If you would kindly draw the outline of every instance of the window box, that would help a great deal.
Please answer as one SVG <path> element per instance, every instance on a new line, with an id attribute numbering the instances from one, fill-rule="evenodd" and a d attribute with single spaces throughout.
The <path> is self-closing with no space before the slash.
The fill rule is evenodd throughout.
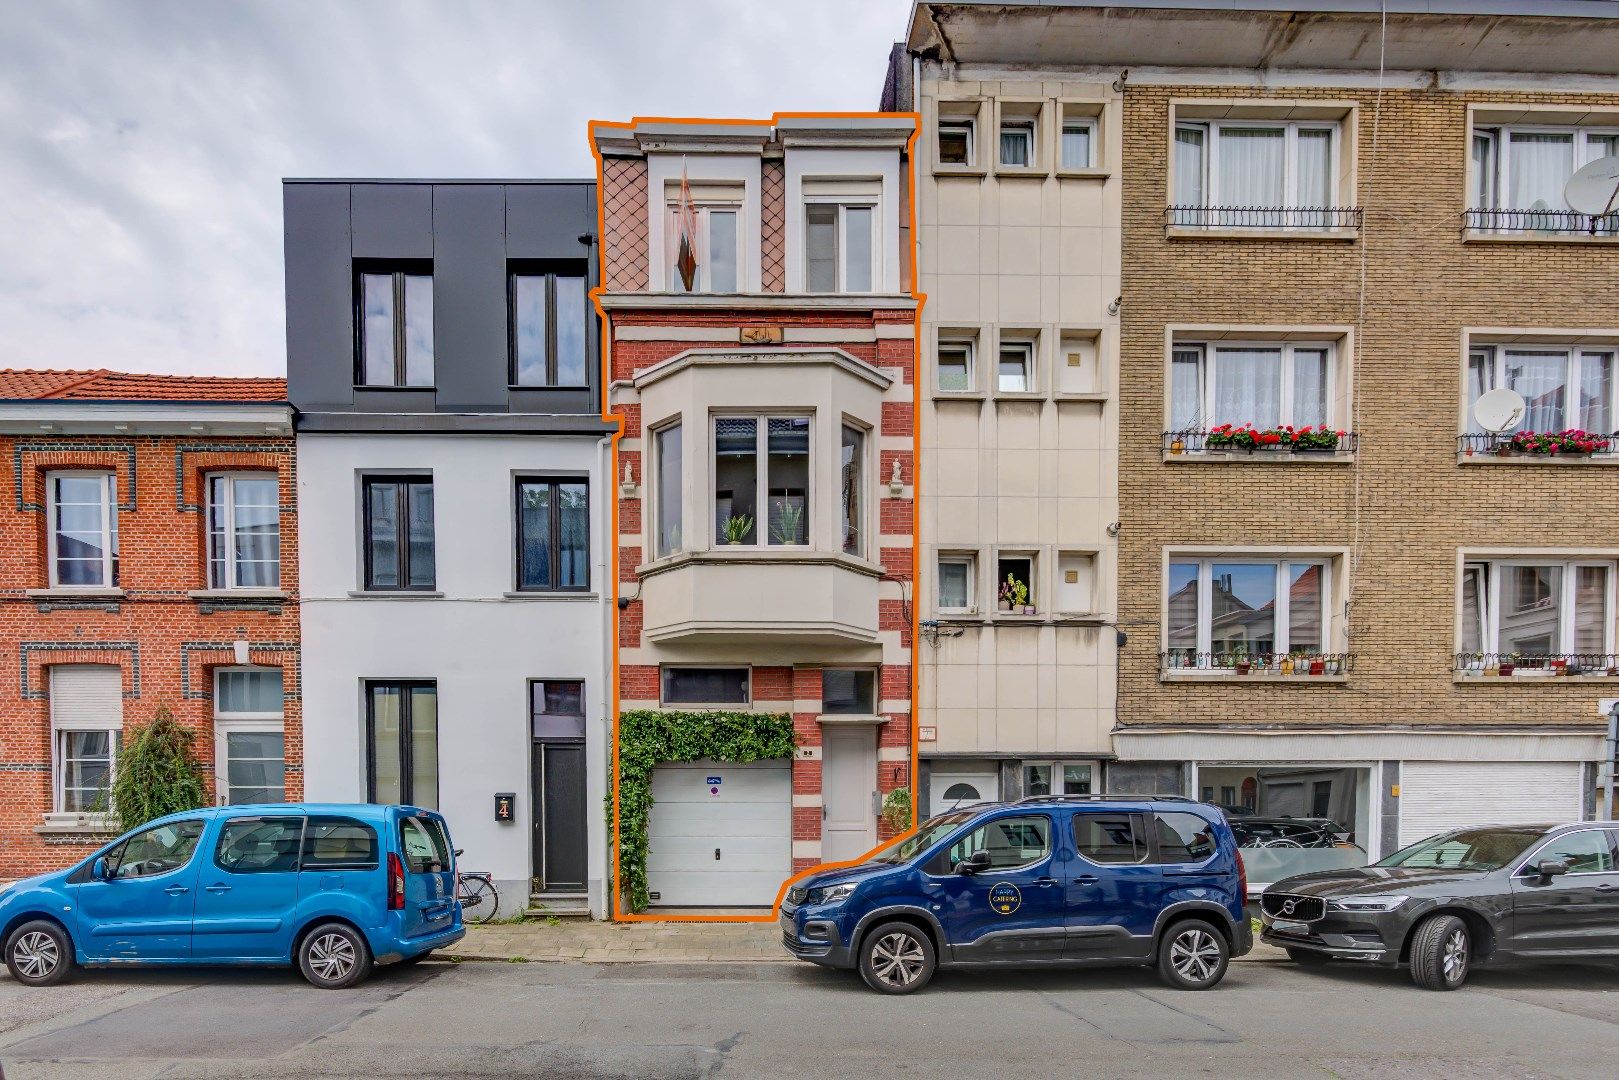
<path id="1" fill-rule="evenodd" d="M 1165 680 L 1230 677 L 1270 681 L 1315 682 L 1344 680 L 1352 667 L 1354 655 L 1338 653 L 1329 654 L 1305 650 L 1292 653 L 1234 651 L 1203 653 L 1176 649 L 1160 654 L 1160 677 Z"/>

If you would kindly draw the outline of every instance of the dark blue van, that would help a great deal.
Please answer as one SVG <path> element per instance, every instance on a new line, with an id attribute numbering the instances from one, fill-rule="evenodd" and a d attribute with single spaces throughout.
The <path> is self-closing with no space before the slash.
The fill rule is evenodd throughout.
<path id="1" fill-rule="evenodd" d="M 1230 957 L 1245 954 L 1252 946 L 1243 864 L 1232 832 L 1219 808 L 1172 796 L 1042 796 L 937 816 L 863 865 L 816 872 L 790 888 L 779 915 L 786 948 L 796 957 L 826 966 L 859 970 L 868 986 L 885 993 L 911 993 L 927 985 L 938 965 L 1154 965 L 1169 987 L 1206 990 L 1222 980 Z"/>

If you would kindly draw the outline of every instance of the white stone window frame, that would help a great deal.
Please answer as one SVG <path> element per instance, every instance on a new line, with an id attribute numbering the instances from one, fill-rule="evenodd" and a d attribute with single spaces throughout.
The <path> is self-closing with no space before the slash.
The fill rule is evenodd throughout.
<path id="1" fill-rule="evenodd" d="M 1280 406 L 1277 426 L 1301 426 L 1292 415 L 1294 403 L 1295 355 L 1298 350 L 1327 350 L 1326 377 L 1323 390 L 1326 427 L 1336 430 L 1346 427 L 1339 415 L 1338 394 L 1341 380 L 1348 376 L 1341 374 L 1340 341 L 1329 338 L 1306 337 L 1279 339 L 1210 339 L 1188 337 L 1172 340 L 1166 391 L 1166 431 L 1178 428 L 1173 414 L 1174 368 L 1177 353 L 1195 351 L 1199 354 L 1198 393 L 1198 418 L 1190 430 L 1205 430 L 1224 423 L 1243 424 L 1244 418 L 1219 416 L 1214 413 L 1220 351 L 1280 349 L 1281 353 L 1278 393 Z"/>
<path id="2" fill-rule="evenodd" d="M 985 605 L 994 616 L 1004 619 L 1025 619 L 1044 618 L 1049 615 L 1049 606 L 1045 601 L 1046 590 L 1044 586 L 1046 552 L 1039 546 L 1009 544 L 995 546 L 990 555 L 991 563 L 986 569 L 989 573 L 991 586 Z M 1034 615 L 1026 615 L 1017 609 L 1003 611 L 999 609 L 999 590 L 1005 579 L 999 572 L 1002 559 L 1025 559 L 1029 565 L 1029 580 L 1023 583 L 1028 587 L 1027 605 L 1035 609 Z"/>
<path id="3" fill-rule="evenodd" d="M 807 226 L 807 203 L 816 201 L 875 206 L 872 224 L 872 289 L 848 295 L 890 295 L 900 293 L 900 269 L 904 260 L 900 243 L 904 185 L 900 148 L 788 146 L 785 156 L 785 292 L 812 294 L 807 286 L 808 247 Z"/>
<path id="4" fill-rule="evenodd" d="M 809 226 L 808 217 L 811 206 L 835 206 L 834 287 L 829 294 L 820 291 L 817 295 L 864 295 L 882 291 L 882 261 L 884 218 L 881 194 L 851 196 L 823 194 L 819 195 L 804 195 L 799 213 L 803 219 L 802 281 L 808 293 L 810 247 L 808 242 Z M 872 288 L 863 290 L 849 289 L 847 282 L 850 266 L 850 251 L 848 243 L 848 212 L 857 209 L 870 210 L 871 224 L 869 240 L 869 278 Z"/>
<path id="5" fill-rule="evenodd" d="M 232 733 L 271 733 L 285 736 L 284 709 L 273 712 L 226 712 L 220 708 L 219 677 L 226 672 L 275 672 L 282 678 L 284 694 L 285 669 L 260 665 L 227 665 L 214 668 L 212 672 L 215 751 L 215 805 L 228 805 L 229 775 L 228 735 Z"/>
<path id="6" fill-rule="evenodd" d="M 686 534 L 685 494 L 690 473 L 689 431 L 682 415 L 678 413 L 647 427 L 645 456 L 648 466 L 643 469 L 642 488 L 646 495 L 645 504 L 648 548 L 654 560 L 672 556 L 691 549 Z M 661 489 L 664 450 L 659 436 L 678 429 L 681 445 L 676 477 L 677 489 L 674 501 L 674 524 L 679 531 L 679 536 L 665 551 L 660 533 L 664 504 L 664 495 Z M 707 503 L 713 503 L 711 494 Z"/>
<path id="7" fill-rule="evenodd" d="M 1329 131 L 1328 175 L 1332 182 L 1330 186 L 1331 197 L 1325 209 L 1341 206 L 1340 166 L 1343 122 L 1335 120 L 1278 120 L 1261 117 L 1226 119 L 1177 119 L 1174 126 L 1176 131 L 1197 129 L 1203 132 L 1200 185 L 1202 196 L 1200 205 L 1213 208 L 1254 207 L 1265 209 L 1322 209 L 1310 201 L 1302 201 L 1299 194 L 1298 139 L 1301 130 Z M 1223 132 L 1227 129 L 1275 128 L 1282 131 L 1284 141 L 1283 194 L 1281 204 L 1275 207 L 1262 206 L 1251 199 L 1233 196 L 1220 188 L 1220 161 Z"/>
<path id="8" fill-rule="evenodd" d="M 1038 177 L 1049 175 L 1054 155 L 1049 145 L 1053 100 L 1048 98 L 1003 97 L 994 100 L 994 144 L 986 155 L 997 175 Z M 1028 131 L 1028 161 L 1022 165 L 1003 163 L 1001 153 L 1001 137 L 1003 132 L 1014 127 Z"/>
<path id="9" fill-rule="evenodd" d="M 987 97 L 973 96 L 965 98 L 942 97 L 928 103 L 932 120 L 932 130 L 927 133 L 932 147 L 932 167 L 935 174 L 983 176 L 989 171 L 988 166 L 998 155 L 998 146 L 986 147 L 985 133 L 990 130 L 995 115 L 994 102 Z M 971 124 L 973 144 L 971 160 L 969 164 L 950 163 L 939 160 L 937 136 L 938 124 L 943 121 L 956 121 Z"/>
<path id="10" fill-rule="evenodd" d="M 1545 134 L 1570 135 L 1573 171 L 1604 156 L 1593 146 L 1592 137 L 1605 138 L 1619 137 L 1619 116 L 1602 123 L 1582 124 L 1490 123 L 1475 116 L 1470 124 L 1467 163 L 1467 207 L 1475 209 L 1515 209 L 1505 205 L 1512 155 L 1512 134 Z M 1488 141 L 1489 149 L 1485 165 L 1486 171 L 1482 173 L 1476 151 L 1480 139 Z M 1548 207 L 1554 212 L 1566 207 Z"/>
<path id="11" fill-rule="evenodd" d="M 45 475 L 47 498 L 47 520 L 46 524 L 48 581 L 50 588 L 62 590 L 105 591 L 118 588 L 117 580 L 118 500 L 116 471 L 104 469 L 49 470 Z M 59 579 L 57 522 L 58 500 L 58 482 L 66 478 L 94 478 L 101 481 L 101 581 L 88 584 L 64 584 Z"/>
<path id="12" fill-rule="evenodd" d="M 209 471 L 203 475 L 206 582 L 209 590 L 254 591 L 279 590 L 281 577 L 280 548 L 280 509 L 279 474 L 270 470 Z M 242 586 L 237 582 L 236 535 L 236 483 L 241 480 L 270 481 L 276 485 L 276 531 L 277 553 L 275 583 L 263 586 Z M 226 549 L 223 580 L 216 580 L 211 548 L 212 536 L 210 516 L 214 505 L 214 484 L 215 480 L 224 482 L 228 495 L 224 502 L 224 541 Z"/>
<path id="13" fill-rule="evenodd" d="M 1043 392 L 1042 371 L 1042 343 L 1044 335 L 1039 327 L 1001 328 L 996 335 L 992 378 L 988 379 L 993 397 L 1023 399 L 1041 396 Z M 1003 389 L 1001 385 L 1001 365 L 1003 352 L 1015 349 L 1025 351 L 1025 384 L 1023 389 Z"/>
<path id="14" fill-rule="evenodd" d="M 1563 423 L 1557 430 L 1581 427 L 1578 418 L 1581 369 L 1586 356 L 1609 356 L 1616 367 L 1610 384 L 1608 407 L 1612 427 L 1619 430 L 1619 336 L 1598 340 L 1582 337 L 1575 341 L 1567 337 L 1538 340 L 1512 332 L 1476 331 L 1466 335 L 1462 373 L 1462 402 L 1458 432 L 1462 434 L 1482 433 L 1469 406 L 1475 360 L 1483 363 L 1487 378 L 1486 390 L 1504 387 L 1507 354 L 1513 352 L 1564 353 L 1566 366 L 1563 386 L 1565 395 Z M 1610 458 L 1619 453 L 1617 445 L 1607 454 L 1592 455 L 1599 458 Z"/>
<path id="15" fill-rule="evenodd" d="M 817 549 L 816 532 L 819 514 L 814 508 L 817 504 L 816 461 L 817 446 L 815 410 L 800 408 L 744 409 L 715 409 L 708 412 L 705 450 L 708 461 L 708 490 L 702 497 L 711 529 L 709 547 L 713 550 L 725 550 L 738 547 L 748 551 L 781 550 L 813 551 Z M 807 477 L 805 501 L 806 519 L 804 526 L 806 542 L 800 545 L 771 544 L 768 539 L 769 476 L 768 425 L 772 419 L 808 419 L 806 465 Z M 725 540 L 720 531 L 716 502 L 717 469 L 715 465 L 718 448 L 716 426 L 721 419 L 752 419 L 756 421 L 755 440 L 755 508 L 765 515 L 755 514 L 754 543 L 734 545 Z M 835 507 L 827 507 L 821 512 L 832 512 L 835 520 L 841 520 L 841 512 Z M 689 457 L 689 449 L 683 443 L 683 457 Z"/>
<path id="16" fill-rule="evenodd" d="M 735 244 L 734 261 L 736 288 L 727 292 L 741 292 L 746 281 L 746 239 L 748 231 L 745 215 L 745 187 L 737 184 L 734 198 L 719 198 L 716 185 L 702 185 L 703 197 L 693 195 L 692 206 L 697 222 L 699 245 L 694 286 L 689 294 L 681 287 L 676 266 L 679 249 L 679 212 L 678 189 L 676 198 L 665 200 L 664 282 L 667 291 L 687 295 L 709 295 L 717 292 L 712 283 L 712 242 L 711 219 L 716 212 L 735 216 Z"/>
<path id="17" fill-rule="evenodd" d="M 761 292 L 762 208 L 761 158 L 758 151 L 743 153 L 683 153 L 674 151 L 647 153 L 647 221 L 662 224 L 648 229 L 648 285 L 650 292 L 676 292 L 670 279 L 678 246 L 678 233 L 670 233 L 669 204 L 677 201 L 683 165 L 694 203 L 729 203 L 732 189 L 740 190 L 738 277 L 738 292 Z"/>
<path id="18" fill-rule="evenodd" d="M 937 551 L 933 562 L 935 614 L 948 617 L 975 617 L 983 614 L 983 606 L 978 597 L 981 591 L 979 551 L 969 549 L 945 548 Z M 943 604 L 940 569 L 945 564 L 965 566 L 966 604 L 960 607 L 948 607 Z"/>
<path id="19" fill-rule="evenodd" d="M 1619 613 L 1619 561 L 1611 555 L 1562 552 L 1485 552 L 1468 550 L 1460 553 L 1455 603 L 1456 611 L 1455 642 L 1458 653 L 1464 652 L 1466 625 L 1465 601 L 1468 575 L 1481 568 L 1484 574 L 1485 597 L 1478 610 L 1480 654 L 1499 654 L 1502 602 L 1501 569 L 1512 566 L 1529 567 L 1553 565 L 1562 568 L 1561 596 L 1559 600 L 1558 648 L 1549 651 L 1549 655 L 1572 655 L 1574 642 L 1578 567 L 1601 567 L 1605 572 L 1603 627 L 1604 635 L 1603 654 L 1613 654 L 1616 650 L 1616 617 Z"/>
<path id="20" fill-rule="evenodd" d="M 937 148 L 942 142 L 943 132 L 948 128 L 963 134 L 965 138 L 966 160 L 962 162 L 945 162 L 939 155 L 936 165 L 944 169 L 971 169 L 976 166 L 979 151 L 978 142 L 978 118 L 976 114 L 960 114 L 942 113 L 937 116 L 935 123 L 935 144 Z"/>
<path id="21" fill-rule="evenodd" d="M 1276 636 L 1275 654 L 1281 656 L 1293 651 L 1284 633 L 1291 631 L 1286 564 L 1322 564 L 1322 625 L 1320 653 L 1329 654 L 1343 653 L 1346 642 L 1346 621 L 1336 606 L 1349 592 L 1345 577 L 1349 556 L 1348 549 L 1301 547 L 1167 547 L 1163 550 L 1160 577 L 1160 653 L 1184 647 L 1170 644 L 1170 566 L 1179 563 L 1199 563 L 1196 654 L 1212 654 L 1212 566 L 1216 563 L 1276 566 L 1275 616 Z M 1215 668 L 1206 673 L 1217 678 L 1230 673 Z M 1204 673 L 1194 667 L 1188 673 Z"/>

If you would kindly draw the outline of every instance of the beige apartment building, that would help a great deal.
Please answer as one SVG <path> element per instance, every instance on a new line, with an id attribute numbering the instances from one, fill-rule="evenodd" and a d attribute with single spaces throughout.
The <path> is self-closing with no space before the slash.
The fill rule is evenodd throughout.
<path id="1" fill-rule="evenodd" d="M 926 316 L 921 609 L 941 627 L 919 652 L 922 725 L 937 725 L 932 781 L 969 752 L 1000 760 L 1085 751 L 1103 762 L 1108 788 L 1185 794 L 1251 818 L 1250 880 L 1372 857 L 1460 822 L 1574 819 L 1594 814 L 1607 706 L 1619 695 L 1619 424 L 1619 218 L 1569 203 L 1566 184 L 1582 165 L 1619 155 L 1619 22 L 1611 5 L 1572 3 L 1301 3 L 1258 10 L 1187 0 L 1117 5 L 1070 0 L 1027 10 L 977 3 L 917 4 L 892 82 L 899 100 L 912 86 L 927 129 L 918 217 Z M 1094 546 L 1094 651 L 1063 649 L 1064 620 L 1028 630 L 984 606 L 961 625 L 942 618 L 939 561 L 955 550 L 991 561 L 1020 543 L 1040 553 L 1060 589 L 1064 552 Z M 975 381 L 961 402 L 939 388 L 959 364 L 949 345 L 971 331 L 993 343 L 1035 337 L 1037 406 Z M 1051 637 L 1023 654 L 1052 667 L 1054 728 L 1024 737 L 998 695 L 1018 633 Z M 1097 402 L 1064 398 L 1071 339 L 1095 323 Z M 1291 846 L 1285 818 L 1329 818 L 1361 851 Z M 1067 271 L 1081 266 L 1119 275 L 1117 314 L 1083 305 Z M 1090 174 L 1064 177 L 1062 152 L 1079 116 L 1092 116 Z M 1002 171 L 1023 130 L 1031 130 L 1037 181 Z M 969 454 L 948 467 L 945 454 L 977 435 L 975 502 L 961 495 Z M 1070 475 L 1079 441 L 1097 449 L 1102 474 Z M 1090 520 L 1063 517 L 1062 501 L 1085 484 Z M 1512 417 L 1475 404 L 1488 391 L 1520 406 Z M 1003 464 L 1027 443 L 1045 451 L 1023 470 Z M 968 165 L 957 165 L 962 117 L 972 121 Z M 1064 665 L 1090 663 L 1105 675 L 1098 681 L 1068 675 Z M 1111 623 L 1122 632 L 1115 702 Z M 1007 521 L 1035 532 L 1012 540 Z"/>

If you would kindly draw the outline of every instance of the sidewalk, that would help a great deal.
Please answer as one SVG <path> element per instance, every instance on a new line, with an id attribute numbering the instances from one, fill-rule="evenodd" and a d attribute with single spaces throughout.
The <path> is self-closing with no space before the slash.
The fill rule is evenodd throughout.
<path id="1" fill-rule="evenodd" d="M 665 962 L 684 963 L 795 962 L 782 945 L 780 931 L 775 923 L 616 923 L 569 919 L 552 926 L 542 921 L 469 927 L 466 938 L 443 952 L 442 956 L 471 960 L 553 962 Z M 1240 962 L 1286 960 L 1283 950 L 1258 943 Z"/>

